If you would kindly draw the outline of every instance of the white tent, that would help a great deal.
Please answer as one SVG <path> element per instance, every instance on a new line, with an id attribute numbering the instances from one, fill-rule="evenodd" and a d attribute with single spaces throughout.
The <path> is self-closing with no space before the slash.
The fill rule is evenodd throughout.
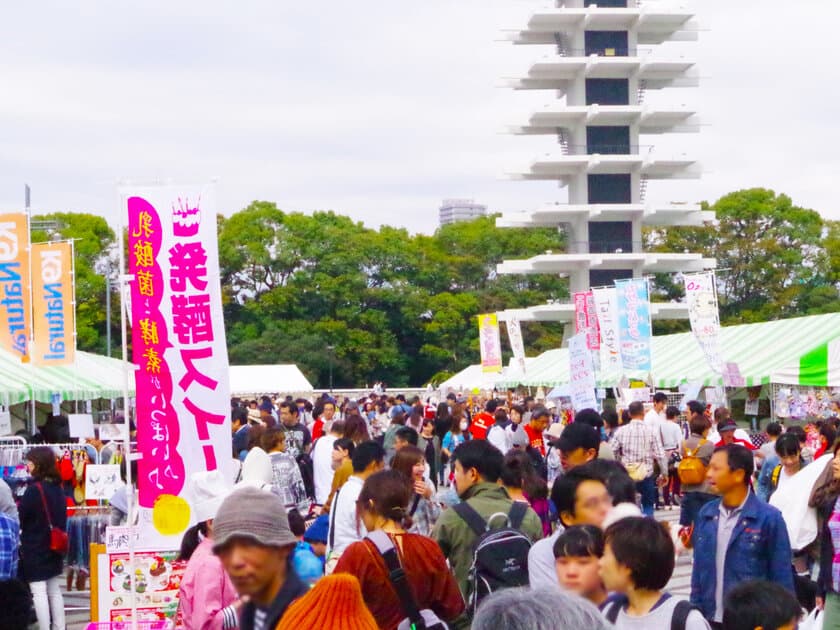
<path id="1" fill-rule="evenodd" d="M 257 395 L 279 393 L 296 393 L 311 392 L 314 388 L 295 364 L 285 364 L 281 365 L 263 365 L 229 366 L 231 396 Z"/>
<path id="2" fill-rule="evenodd" d="M 500 373 L 485 373 L 480 364 L 469 366 L 451 377 L 438 386 L 439 391 L 446 393 L 453 391 L 493 390 L 501 379 L 514 380 L 523 377 L 523 373 L 516 363 L 515 359 L 511 359 L 508 366 Z M 534 359 L 526 357 L 525 362 L 527 368 Z"/>

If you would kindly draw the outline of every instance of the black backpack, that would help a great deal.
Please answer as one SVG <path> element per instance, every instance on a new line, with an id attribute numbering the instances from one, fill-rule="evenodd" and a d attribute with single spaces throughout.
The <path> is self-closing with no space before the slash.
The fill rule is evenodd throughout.
<path id="1" fill-rule="evenodd" d="M 300 470 L 302 479 L 307 496 L 311 499 L 313 499 L 315 495 L 314 490 L 314 467 L 313 462 L 309 454 L 301 453 L 296 457 L 296 461 Z"/>
<path id="2" fill-rule="evenodd" d="M 519 530 L 529 506 L 522 502 L 514 502 L 508 515 L 501 512 L 491 515 L 486 522 L 477 511 L 466 502 L 461 502 L 452 508 L 468 525 L 476 536 L 473 551 L 473 560 L 469 573 L 469 585 L 468 606 L 473 615 L 482 600 L 491 593 L 509 588 L 529 585 L 528 564 L 528 554 L 532 545 L 531 540 Z M 498 529 L 491 529 L 491 525 L 498 516 L 504 518 L 506 525 Z"/>
<path id="3" fill-rule="evenodd" d="M 688 617 L 692 611 L 699 610 L 688 601 L 684 600 L 677 603 L 672 614 L 671 621 L 670 630 L 685 630 Z M 621 609 L 628 605 L 628 601 L 626 597 L 621 596 L 612 600 L 604 610 L 604 615 L 611 624 L 615 624 Z M 660 603 L 670 598 L 671 594 L 666 594 L 660 599 Z"/>

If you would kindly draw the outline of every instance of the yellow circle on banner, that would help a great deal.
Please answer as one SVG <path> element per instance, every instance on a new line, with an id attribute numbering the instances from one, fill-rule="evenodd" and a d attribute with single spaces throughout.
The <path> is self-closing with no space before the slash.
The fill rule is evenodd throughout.
<path id="1" fill-rule="evenodd" d="M 158 532 L 163 535 L 173 535 L 183 533 L 188 528 L 191 516 L 189 503 L 184 499 L 177 496 L 164 494 L 159 496 L 154 503 L 152 514 L 153 525 Z"/>

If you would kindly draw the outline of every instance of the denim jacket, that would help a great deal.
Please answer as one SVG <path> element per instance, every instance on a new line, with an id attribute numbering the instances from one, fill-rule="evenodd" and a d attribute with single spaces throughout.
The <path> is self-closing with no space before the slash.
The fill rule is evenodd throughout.
<path id="1" fill-rule="evenodd" d="M 760 579 L 775 582 L 794 592 L 791 548 L 786 526 L 779 510 L 763 502 L 751 492 L 734 529 L 726 552 L 723 575 L 724 597 L 734 587 L 747 580 Z M 706 503 L 699 513 L 693 534 L 694 560 L 691 583 L 691 603 L 699 608 L 707 619 L 713 619 L 715 614 L 716 564 L 716 551 L 721 498 Z"/>

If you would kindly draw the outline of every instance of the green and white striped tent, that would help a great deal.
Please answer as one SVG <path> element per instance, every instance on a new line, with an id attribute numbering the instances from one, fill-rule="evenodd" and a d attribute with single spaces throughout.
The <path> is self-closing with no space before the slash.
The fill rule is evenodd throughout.
<path id="1" fill-rule="evenodd" d="M 771 377 L 771 382 L 779 384 L 824 387 L 840 387 L 840 337 L 821 344 L 811 351 L 802 356 L 797 364 L 776 371 Z"/>
<path id="2" fill-rule="evenodd" d="M 0 349 L 0 402 L 6 405 L 12 405 L 34 400 L 44 403 L 51 403 L 53 394 L 59 394 L 62 401 L 75 401 L 118 398 L 123 396 L 123 361 L 85 352 L 77 351 L 75 364 L 66 366 L 37 366 L 21 363 L 19 359 L 11 353 Z M 129 380 L 130 389 L 129 394 L 133 395 L 134 381 L 133 374 Z"/>
<path id="3" fill-rule="evenodd" d="M 725 361 L 737 363 L 748 387 L 774 382 L 788 384 L 840 386 L 840 313 L 835 313 L 752 324 L 729 326 L 721 328 L 721 348 Z M 701 383 L 705 386 L 722 385 L 722 378 L 711 370 L 692 334 L 689 332 L 653 337 L 653 375 L 657 388 L 672 388 L 684 383 Z M 545 352 L 529 364 L 527 374 L 516 382 L 501 380 L 499 386 L 511 387 L 520 384 L 528 386 L 555 386 L 567 383 L 569 379 L 568 351 L 565 347 Z M 598 387 L 615 387 L 622 376 L 617 374 L 599 374 L 597 379 Z M 632 373 L 627 376 L 645 378 L 645 374 Z"/>

